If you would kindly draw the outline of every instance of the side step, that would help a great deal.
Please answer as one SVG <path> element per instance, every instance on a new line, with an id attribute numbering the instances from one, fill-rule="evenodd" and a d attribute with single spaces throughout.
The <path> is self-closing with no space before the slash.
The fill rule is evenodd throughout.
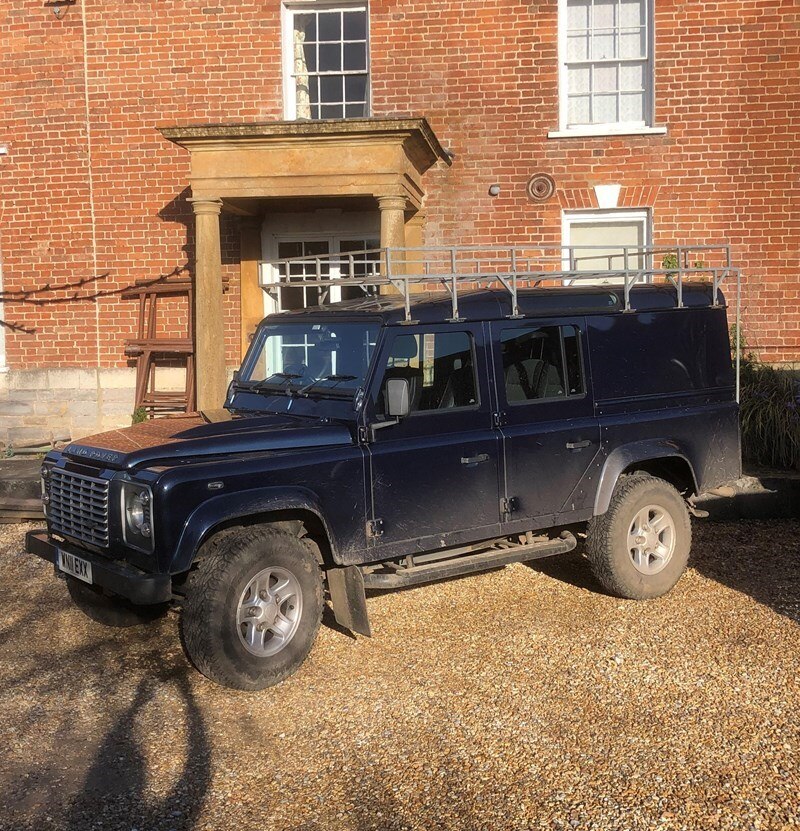
<path id="1" fill-rule="evenodd" d="M 364 587 L 371 589 L 395 589 L 482 571 L 507 565 L 518 562 L 524 562 L 569 552 L 576 547 L 577 541 L 571 532 L 563 532 L 558 539 L 518 545 L 508 548 L 485 550 L 478 553 L 460 556 L 445 560 L 402 568 L 392 573 L 362 571 Z"/>

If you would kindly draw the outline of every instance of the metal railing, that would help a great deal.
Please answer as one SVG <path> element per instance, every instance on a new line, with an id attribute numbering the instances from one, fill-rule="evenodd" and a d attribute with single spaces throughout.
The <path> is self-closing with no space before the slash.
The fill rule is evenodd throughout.
<path id="1" fill-rule="evenodd" d="M 631 311 L 631 291 L 634 286 L 644 284 L 667 284 L 675 288 L 676 308 L 684 308 L 684 284 L 689 280 L 706 282 L 712 287 L 712 306 L 720 306 L 720 290 L 723 284 L 736 283 L 736 359 L 738 400 L 740 358 L 739 339 L 741 316 L 741 272 L 732 263 L 730 245 L 690 245 L 651 246 L 439 246 L 415 248 L 387 248 L 265 261 L 261 263 L 261 287 L 275 297 L 283 287 L 314 287 L 319 289 L 323 301 L 342 288 L 357 287 L 368 294 L 389 286 L 402 295 L 406 322 L 411 322 L 415 288 L 434 291 L 444 289 L 449 295 L 452 309 L 451 322 L 459 321 L 459 291 L 495 287 L 505 289 L 511 298 L 511 318 L 521 318 L 518 293 L 521 288 L 590 284 L 612 285 L 623 288 L 624 310 Z"/>

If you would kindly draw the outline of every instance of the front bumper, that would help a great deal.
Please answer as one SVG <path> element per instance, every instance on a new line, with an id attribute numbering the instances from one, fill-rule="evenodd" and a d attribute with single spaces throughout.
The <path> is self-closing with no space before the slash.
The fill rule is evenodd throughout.
<path id="1" fill-rule="evenodd" d="M 70 544 L 52 542 L 45 531 L 29 531 L 26 535 L 26 551 L 50 562 L 57 568 L 59 548 L 90 562 L 92 566 L 93 584 L 125 598 L 138 605 L 147 605 L 168 602 L 172 597 L 172 582 L 170 574 L 150 574 L 123 562 L 110 560 Z"/>

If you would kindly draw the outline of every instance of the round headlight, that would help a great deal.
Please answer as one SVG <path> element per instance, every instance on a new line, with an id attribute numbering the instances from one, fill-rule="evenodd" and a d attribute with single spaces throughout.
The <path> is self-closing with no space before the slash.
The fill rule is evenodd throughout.
<path id="1" fill-rule="evenodd" d="M 151 530 L 149 522 L 149 495 L 145 492 L 138 492 L 130 502 L 127 509 L 129 525 L 132 529 L 146 537 L 150 536 Z"/>

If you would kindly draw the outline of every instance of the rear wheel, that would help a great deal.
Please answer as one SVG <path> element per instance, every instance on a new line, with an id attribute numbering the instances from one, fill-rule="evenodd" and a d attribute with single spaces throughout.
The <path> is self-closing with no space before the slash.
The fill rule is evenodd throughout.
<path id="1" fill-rule="evenodd" d="M 227 687 L 245 690 L 258 690 L 279 683 L 296 671 L 310 652 L 319 628 L 323 606 L 322 578 L 313 545 L 289 532 L 266 527 L 255 527 L 229 532 L 209 545 L 187 581 L 181 624 L 184 645 L 191 661 L 207 677 Z"/>
<path id="2" fill-rule="evenodd" d="M 586 549 L 595 574 L 605 589 L 616 596 L 637 600 L 654 598 L 665 594 L 677 583 L 687 566 L 691 543 L 691 527 L 689 515 L 681 495 L 668 482 L 644 473 L 622 476 L 612 496 L 608 512 L 589 521 Z"/>

